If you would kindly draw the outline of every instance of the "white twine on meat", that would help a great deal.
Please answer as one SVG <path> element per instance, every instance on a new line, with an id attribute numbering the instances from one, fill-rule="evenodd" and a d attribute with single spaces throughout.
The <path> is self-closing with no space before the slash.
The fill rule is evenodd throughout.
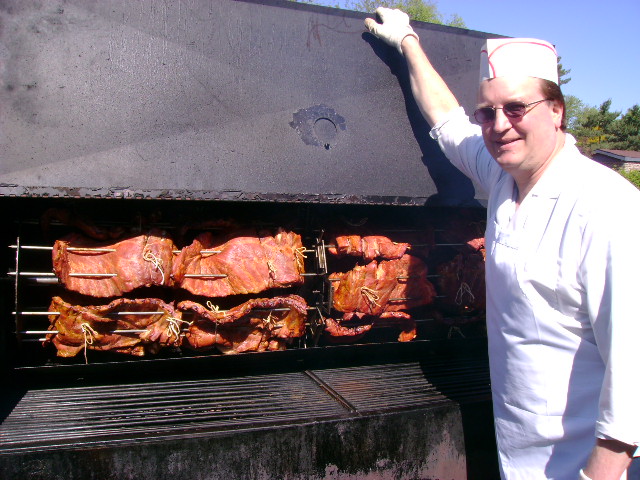
<path id="1" fill-rule="evenodd" d="M 456 305 L 462 305 L 463 301 L 464 294 L 468 294 L 470 298 L 470 302 L 471 302 L 475 301 L 475 297 L 471 290 L 470 286 L 465 282 L 462 282 L 456 294 L 455 301 Z"/>
<path id="2" fill-rule="evenodd" d="M 207 308 L 212 312 L 215 313 L 219 313 L 220 310 L 218 305 L 214 305 L 211 301 L 207 301 L 206 304 Z"/>
<path id="3" fill-rule="evenodd" d="M 87 353 L 87 349 L 88 345 L 93 345 L 95 337 L 99 334 L 91 326 L 91 325 L 87 323 L 82 323 L 80 327 L 83 333 L 84 339 L 84 352 L 85 364 L 88 364 Z"/>
<path id="4" fill-rule="evenodd" d="M 304 269 L 304 261 L 307 257 L 304 253 L 305 247 L 299 247 L 295 249 L 295 258 L 297 266 L 299 271 L 303 271 Z"/>
<path id="5" fill-rule="evenodd" d="M 213 313 L 215 314 L 220 313 L 220 308 L 218 305 L 214 305 L 209 299 L 206 303 L 207 308 Z M 215 326 L 214 335 L 217 335 L 217 330 L 219 322 L 219 319 L 215 319 Z"/>
<path id="6" fill-rule="evenodd" d="M 219 313 L 220 311 L 219 307 L 218 305 L 214 305 L 209 299 L 206 303 L 207 308 L 212 312 L 215 313 Z M 217 338 L 217 334 L 218 324 L 219 324 L 218 319 L 215 320 L 214 337 Z"/>
<path id="7" fill-rule="evenodd" d="M 143 252 L 143 259 L 146 261 L 151 262 L 162 275 L 162 280 L 161 285 L 164 285 L 165 281 L 165 275 L 162 266 L 162 260 L 158 257 L 149 249 L 145 249 Z"/>
<path id="8" fill-rule="evenodd" d="M 370 308 L 373 310 L 374 306 L 380 306 L 378 302 L 380 298 L 376 291 L 368 287 L 364 286 L 359 288 L 361 293 L 365 298 L 365 299 L 369 304 Z"/>
<path id="9" fill-rule="evenodd" d="M 168 325 L 165 332 L 168 332 L 168 342 L 172 336 L 176 336 L 176 340 L 174 343 L 178 342 L 181 332 L 181 327 L 180 329 L 181 324 L 191 325 L 191 323 L 181 319 L 175 317 L 169 316 L 167 319 Z"/>

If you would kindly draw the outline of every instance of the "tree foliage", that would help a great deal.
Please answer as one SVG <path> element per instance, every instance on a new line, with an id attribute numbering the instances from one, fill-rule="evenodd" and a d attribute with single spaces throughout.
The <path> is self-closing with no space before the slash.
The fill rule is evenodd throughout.
<path id="1" fill-rule="evenodd" d="M 571 69 L 568 69 L 568 70 L 564 68 L 561 62 L 561 56 L 558 56 L 558 66 L 557 64 L 559 82 L 559 86 L 561 86 L 570 82 L 571 81 L 571 77 L 566 77 L 571 71 Z"/>
<path id="2" fill-rule="evenodd" d="M 640 151 L 640 106 L 636 104 L 623 115 L 618 111 L 610 111 L 612 100 L 608 99 L 598 107 L 584 107 L 579 109 L 569 126 L 568 131 L 576 137 L 578 146 L 585 155 L 591 156 L 596 149 L 631 150 Z"/>
<path id="3" fill-rule="evenodd" d="M 613 149 L 640 151 L 640 107 L 637 103 L 627 111 L 619 120 L 615 121 L 611 127 L 611 133 L 610 142 Z"/>

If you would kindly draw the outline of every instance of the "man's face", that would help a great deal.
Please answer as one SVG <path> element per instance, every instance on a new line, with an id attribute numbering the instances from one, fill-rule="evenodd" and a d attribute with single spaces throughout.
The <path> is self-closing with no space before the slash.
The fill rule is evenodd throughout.
<path id="1" fill-rule="evenodd" d="M 546 101 L 527 107 L 527 112 L 522 118 L 508 118 L 501 109 L 496 110 L 496 120 L 481 125 L 483 137 L 487 148 L 493 157 L 504 170 L 512 174 L 529 172 L 532 176 L 536 172 L 541 173 L 556 152 L 558 136 L 561 132 L 562 107 L 554 101 Z M 511 102 L 522 102 L 526 104 L 544 99 L 539 80 L 531 77 L 500 77 L 480 82 L 478 107 L 490 106 L 501 107 Z"/>

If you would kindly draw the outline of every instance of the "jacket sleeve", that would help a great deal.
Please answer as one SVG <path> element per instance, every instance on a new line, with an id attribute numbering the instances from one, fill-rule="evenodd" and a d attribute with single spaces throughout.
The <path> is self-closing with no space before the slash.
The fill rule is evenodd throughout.
<path id="1" fill-rule="evenodd" d="M 443 120 L 431 129 L 430 136 L 438 142 L 441 149 L 450 162 L 465 175 L 476 182 L 486 193 L 490 193 L 492 188 L 504 173 L 486 149 L 481 133 L 480 127 L 470 122 L 462 107 L 458 107 L 450 112 Z"/>
<path id="2" fill-rule="evenodd" d="M 640 407 L 637 369 L 640 364 L 640 311 L 638 281 L 640 270 L 640 255 L 635 251 L 640 234 L 640 223 L 636 215 L 640 208 L 640 192 L 631 185 L 615 182 L 607 189 L 593 194 L 599 198 L 606 195 L 623 200 L 611 209 L 612 202 L 608 202 L 609 208 L 602 207 L 603 202 L 593 201 L 601 204 L 594 207 L 586 225 L 583 240 L 582 263 L 580 273 L 587 297 L 587 305 L 597 347 L 605 366 L 605 373 L 599 401 L 599 415 L 596 425 L 596 437 L 614 439 L 630 445 L 638 445 L 640 441 Z"/>

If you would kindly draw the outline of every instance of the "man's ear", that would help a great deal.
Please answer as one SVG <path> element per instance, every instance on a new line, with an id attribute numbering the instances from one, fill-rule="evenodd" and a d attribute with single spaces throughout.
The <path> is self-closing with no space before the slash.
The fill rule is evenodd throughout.
<path id="1" fill-rule="evenodd" d="M 564 106 L 557 100 L 553 100 L 552 108 L 551 108 L 555 126 L 557 129 L 561 129 L 564 110 Z"/>

